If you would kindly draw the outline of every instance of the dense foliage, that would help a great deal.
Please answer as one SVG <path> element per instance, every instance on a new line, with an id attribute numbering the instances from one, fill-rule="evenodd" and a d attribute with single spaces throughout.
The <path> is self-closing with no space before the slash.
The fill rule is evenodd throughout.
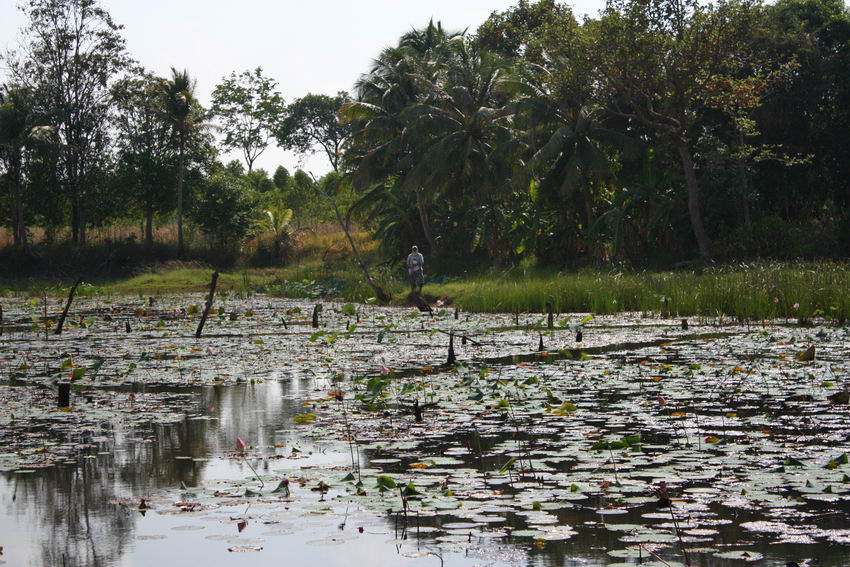
<path id="1" fill-rule="evenodd" d="M 850 93 L 850 15 L 840 0 L 783 0 L 771 5 L 738 0 L 710 5 L 664 0 L 611 0 L 597 17 L 578 21 L 567 6 L 545 0 L 534 3 L 523 1 L 507 12 L 494 14 L 475 34 L 450 33 L 434 23 L 403 35 L 396 46 L 384 50 L 357 86 L 357 99 L 343 110 L 355 129 L 347 161 L 383 242 L 399 254 L 408 242 L 419 242 L 442 257 L 485 257 L 496 262 L 512 262 L 533 254 L 539 262 L 564 267 L 587 261 L 668 262 L 692 258 L 759 256 L 839 256 L 847 254 L 847 136 L 847 104 Z"/>
<path id="2" fill-rule="evenodd" d="M 846 257 L 850 245 L 850 13 L 841 0 L 731 0 L 710 4 L 664 0 L 610 0 L 597 16 L 578 20 L 568 5 L 547 0 L 525 1 L 492 16 L 474 32 L 453 32 L 434 22 L 406 33 L 380 53 L 349 94 L 309 94 L 286 105 L 273 80 L 257 69 L 226 75 L 214 90 L 211 110 L 201 107 L 190 71 L 173 69 L 170 77 L 158 77 L 138 66 L 126 51 L 120 27 L 96 0 L 29 0 L 21 5 L 28 19 L 21 50 L 2 56 L 8 72 L 0 93 L 0 218 L 17 249 L 31 255 L 36 247 L 66 238 L 84 247 L 90 227 L 140 225 L 146 246 L 157 238 L 156 229 L 176 222 L 177 255 L 203 235 L 212 246 L 238 250 L 246 237 L 264 237 L 270 263 L 282 260 L 289 227 L 337 219 L 326 197 L 337 200 L 348 224 L 354 218 L 372 230 L 389 256 L 400 257 L 413 242 L 446 266 L 531 262 L 563 268 L 597 261 L 647 265 L 695 259 L 755 257 Z M 320 187 L 307 173 L 279 168 L 271 175 L 253 164 L 272 141 L 303 155 L 326 155 L 333 177 Z M 216 143 L 224 150 L 239 150 L 246 163 L 221 164 Z M 184 206 L 191 231 L 184 245 Z"/>

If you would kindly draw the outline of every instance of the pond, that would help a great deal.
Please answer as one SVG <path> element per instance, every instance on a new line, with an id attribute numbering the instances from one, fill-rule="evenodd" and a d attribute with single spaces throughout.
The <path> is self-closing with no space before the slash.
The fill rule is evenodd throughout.
<path id="1" fill-rule="evenodd" d="M 325 303 L 312 327 L 313 303 L 232 295 L 221 298 L 202 338 L 193 338 L 203 298 L 84 298 L 75 303 L 63 335 L 47 334 L 62 307 L 61 300 L 4 300 L 5 332 L 0 338 L 0 542 L 7 565 L 132 565 L 189 561 L 214 565 L 291 563 L 411 565 L 805 565 L 844 566 L 850 553 L 850 414 L 847 403 L 848 330 L 823 321 L 806 329 L 781 321 L 742 325 L 720 320 L 672 320 L 641 313 L 613 316 L 555 315 L 551 326 L 541 314 L 459 314 L 448 308 L 424 315 L 410 309 Z M 56 408 L 56 383 L 73 380 L 72 407 Z M 457 361 L 445 365 L 450 341 Z"/>

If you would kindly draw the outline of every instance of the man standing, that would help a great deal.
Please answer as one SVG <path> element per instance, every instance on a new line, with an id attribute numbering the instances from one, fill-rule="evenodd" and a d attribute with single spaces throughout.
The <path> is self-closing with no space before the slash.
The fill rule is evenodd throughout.
<path id="1" fill-rule="evenodd" d="M 411 252 L 407 257 L 406 262 L 406 266 L 408 270 L 411 286 L 411 293 L 416 293 L 420 292 L 424 284 L 424 271 L 423 273 L 424 258 L 422 254 L 418 252 L 418 247 L 414 245 Z"/>

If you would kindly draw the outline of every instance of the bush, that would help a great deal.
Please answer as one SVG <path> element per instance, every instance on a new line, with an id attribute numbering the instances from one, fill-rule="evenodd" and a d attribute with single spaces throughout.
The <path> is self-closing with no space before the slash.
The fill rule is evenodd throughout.
<path id="1" fill-rule="evenodd" d="M 213 174 L 209 180 L 190 211 L 190 216 L 203 232 L 217 240 L 222 245 L 232 247 L 246 237 L 252 227 L 256 200 L 253 190 L 244 179 L 226 172 Z"/>
<path id="2" fill-rule="evenodd" d="M 738 227 L 726 242 L 719 242 L 718 251 L 721 257 L 735 258 L 812 259 L 834 257 L 838 255 L 838 244 L 834 231 L 814 221 L 803 223 L 792 223 L 775 216 L 769 216 L 756 221 L 749 227 Z"/>

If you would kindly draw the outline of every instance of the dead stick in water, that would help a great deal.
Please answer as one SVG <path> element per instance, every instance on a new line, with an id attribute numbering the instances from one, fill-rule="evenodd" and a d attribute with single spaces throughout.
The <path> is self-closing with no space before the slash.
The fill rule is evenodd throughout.
<path id="1" fill-rule="evenodd" d="M 83 279 L 81 277 L 76 280 L 69 293 L 69 295 L 66 304 L 58 322 L 56 329 L 54 331 L 54 335 L 59 335 L 62 333 L 64 324 L 65 321 L 72 302 L 77 288 Z"/>
<path id="2" fill-rule="evenodd" d="M 209 294 L 206 301 L 203 313 L 195 334 L 196 338 L 200 338 L 207 318 L 212 307 L 218 279 L 219 275 L 218 271 L 215 271 L 212 275 Z"/>

